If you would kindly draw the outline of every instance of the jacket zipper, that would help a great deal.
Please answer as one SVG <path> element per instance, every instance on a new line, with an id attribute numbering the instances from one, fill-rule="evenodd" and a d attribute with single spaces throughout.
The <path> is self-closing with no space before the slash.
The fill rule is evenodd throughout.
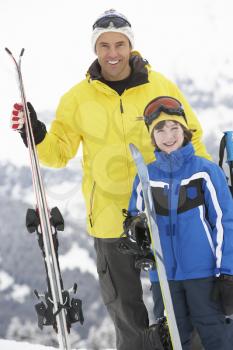
<path id="1" fill-rule="evenodd" d="M 93 219 L 93 212 L 94 200 L 94 196 L 96 184 L 96 183 L 94 180 L 93 186 L 91 191 L 90 200 L 90 204 L 89 219 L 90 225 L 92 228 L 94 224 Z M 120 98 L 120 111 L 122 115 L 124 112 L 122 101 Z M 127 167 L 128 169 L 128 165 L 127 163 Z M 125 143 L 126 145 L 126 142 Z"/>
<path id="2" fill-rule="evenodd" d="M 96 183 L 94 180 L 93 186 L 91 191 L 90 200 L 90 205 L 89 218 L 90 226 L 93 227 L 93 207 L 94 199 L 94 195 L 96 184 Z"/>
<path id="3" fill-rule="evenodd" d="M 169 184 L 170 188 L 169 195 L 169 204 L 170 208 L 169 212 L 169 221 L 170 231 L 171 243 L 173 255 L 173 258 L 175 265 L 173 269 L 173 277 L 174 277 L 176 269 L 177 269 L 177 265 L 174 251 L 173 238 L 174 232 L 174 228 L 172 222 L 172 217 L 171 219 L 172 211 L 171 213 L 172 205 L 171 206 L 172 198 L 173 184 L 172 167 L 172 160 L 170 156 L 168 154 L 170 166 L 170 175 Z"/>
<path id="4" fill-rule="evenodd" d="M 130 178 L 129 163 L 127 159 L 127 148 L 128 146 L 126 142 L 126 133 L 124 127 L 124 123 L 122 119 L 122 124 L 124 139 L 125 148 L 126 162 L 127 169 L 128 175 L 128 184 L 129 192 L 131 187 L 130 184 Z M 123 117 L 122 115 L 124 114 L 124 110 L 122 100 L 120 97 L 120 108 L 121 116 Z"/>

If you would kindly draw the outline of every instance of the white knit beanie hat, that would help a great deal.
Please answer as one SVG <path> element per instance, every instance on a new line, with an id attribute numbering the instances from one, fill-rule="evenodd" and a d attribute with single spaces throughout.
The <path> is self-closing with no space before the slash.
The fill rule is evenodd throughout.
<path id="1" fill-rule="evenodd" d="M 95 48 L 96 44 L 96 42 L 101 34 L 105 33 L 106 32 L 115 32 L 124 34 L 129 40 L 130 42 L 132 50 L 134 46 L 134 36 L 133 32 L 131 28 L 131 25 L 127 18 L 122 14 L 113 9 L 111 9 L 106 11 L 98 17 L 93 26 L 93 31 L 91 40 L 92 44 L 93 51 L 96 52 Z"/>

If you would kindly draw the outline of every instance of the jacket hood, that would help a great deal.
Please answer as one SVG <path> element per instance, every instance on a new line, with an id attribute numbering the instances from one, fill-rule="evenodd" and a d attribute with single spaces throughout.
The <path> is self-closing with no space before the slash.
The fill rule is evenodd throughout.
<path id="1" fill-rule="evenodd" d="M 194 149 L 192 144 L 188 142 L 188 144 L 169 154 L 166 153 L 161 151 L 155 151 L 156 160 L 155 165 L 155 167 L 165 172 L 177 172 L 181 170 L 186 162 L 194 155 Z"/>
<path id="2" fill-rule="evenodd" d="M 131 51 L 130 62 L 129 60 L 132 71 L 131 73 L 131 77 L 130 86 L 128 88 L 140 85 L 141 84 L 147 83 L 149 82 L 148 77 L 148 72 L 149 72 L 151 68 L 147 60 L 142 58 L 142 57 L 139 52 L 135 51 Z M 86 77 L 89 81 L 92 80 L 97 80 L 104 81 L 104 79 L 101 73 L 101 68 L 97 58 L 91 65 L 88 70 L 86 76 Z"/>

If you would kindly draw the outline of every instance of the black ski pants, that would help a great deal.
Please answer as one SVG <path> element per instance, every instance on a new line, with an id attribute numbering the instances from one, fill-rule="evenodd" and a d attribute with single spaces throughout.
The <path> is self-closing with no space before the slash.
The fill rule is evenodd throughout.
<path id="1" fill-rule="evenodd" d="M 211 301 L 211 294 L 214 281 L 213 277 L 208 278 L 187 280 L 185 281 L 169 281 L 170 289 L 176 318 L 181 340 L 183 350 L 191 350 L 191 337 L 194 326 L 200 337 L 204 350 L 233 350 L 233 322 L 230 321 L 227 323 L 224 315 L 219 304 Z M 158 282 L 152 282 L 152 288 L 154 303 L 154 313 L 156 318 L 162 314 L 164 309 L 160 286 Z"/>
<path id="2" fill-rule="evenodd" d="M 162 349 L 158 335 L 157 327 L 149 327 L 149 322 L 147 310 L 143 301 L 143 294 L 140 276 L 140 270 L 135 268 L 135 256 L 123 254 L 116 249 L 119 244 L 119 239 L 103 239 L 95 238 L 94 243 L 97 255 L 97 268 L 101 292 L 103 301 L 114 324 L 116 335 L 116 346 L 117 350 L 158 350 Z"/>

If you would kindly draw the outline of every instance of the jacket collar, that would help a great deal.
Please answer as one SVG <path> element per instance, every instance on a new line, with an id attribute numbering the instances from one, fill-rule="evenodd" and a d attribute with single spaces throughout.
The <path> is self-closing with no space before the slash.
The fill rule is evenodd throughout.
<path id="1" fill-rule="evenodd" d="M 155 151 L 156 160 L 155 165 L 158 168 L 163 171 L 171 173 L 176 172 L 180 170 L 183 170 L 183 167 L 187 161 L 189 161 L 194 154 L 194 149 L 192 144 L 188 143 L 186 146 L 182 147 L 179 149 L 168 154 L 164 152 L 159 151 Z"/>
<path id="2" fill-rule="evenodd" d="M 136 86 L 147 83 L 149 82 L 148 77 L 148 71 L 150 67 L 150 66 L 147 60 L 143 59 L 140 54 L 136 51 L 132 51 L 131 53 L 130 60 L 130 65 L 132 69 L 131 78 L 129 83 L 127 86 L 127 88 L 135 87 Z M 88 70 L 87 75 L 86 75 L 88 80 L 97 80 L 102 81 L 104 80 L 101 74 L 101 68 L 99 64 L 98 59 L 96 59 L 91 65 Z"/>

